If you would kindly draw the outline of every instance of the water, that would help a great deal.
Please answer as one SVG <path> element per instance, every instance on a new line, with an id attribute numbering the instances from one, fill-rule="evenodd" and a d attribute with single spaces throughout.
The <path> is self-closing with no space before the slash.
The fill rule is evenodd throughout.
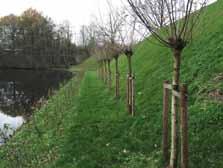
<path id="1" fill-rule="evenodd" d="M 34 108 L 32 107 L 37 107 L 42 101 L 48 98 L 48 96 L 52 94 L 52 92 L 58 89 L 61 83 L 63 83 L 70 79 L 73 75 L 72 73 L 64 70 L 41 70 L 36 71 L 32 70 L 0 70 L 0 144 L 4 143 L 13 133 L 17 129 L 31 116 Z"/>

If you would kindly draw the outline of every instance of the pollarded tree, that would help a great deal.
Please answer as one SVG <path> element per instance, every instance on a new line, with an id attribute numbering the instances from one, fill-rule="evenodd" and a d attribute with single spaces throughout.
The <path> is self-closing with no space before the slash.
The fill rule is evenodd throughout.
<path id="1" fill-rule="evenodd" d="M 133 48 L 135 44 L 139 41 L 142 36 L 142 34 L 137 32 L 137 28 L 139 28 L 136 17 L 132 17 L 131 15 L 127 14 L 125 16 L 125 25 L 124 25 L 122 30 L 120 30 L 119 35 L 121 40 L 122 52 L 123 53 L 127 56 L 127 66 L 128 70 L 127 79 L 127 83 L 126 90 L 127 94 L 126 100 L 127 98 L 126 104 L 127 102 L 127 110 L 133 117 L 135 114 L 135 77 L 132 65 L 132 56 L 134 55 Z M 142 33 L 142 28 L 141 31 Z"/>
<path id="2" fill-rule="evenodd" d="M 122 32 L 122 27 L 124 26 L 125 18 L 125 13 L 124 11 L 114 7 L 109 1 L 107 1 L 108 7 L 108 13 L 105 18 L 101 16 L 98 18 L 96 18 L 95 24 L 97 28 L 97 36 L 104 45 L 105 49 L 104 51 L 107 59 L 104 61 L 107 63 L 108 71 L 109 71 L 108 75 L 109 83 L 109 88 L 111 85 L 111 76 L 110 63 L 112 58 L 115 58 L 115 85 L 115 95 L 117 99 L 120 95 L 119 94 L 120 87 L 119 86 L 120 77 L 118 67 L 119 54 L 121 53 L 122 49 L 120 35 L 121 30 Z"/>
<path id="3" fill-rule="evenodd" d="M 200 14 L 202 10 L 207 3 L 207 0 L 127 0 L 129 5 L 131 6 L 132 10 L 139 19 L 144 26 L 148 29 L 152 36 L 162 44 L 172 50 L 174 63 L 173 66 L 173 75 L 172 80 L 173 90 L 178 91 L 180 82 L 180 69 L 182 53 L 183 49 L 187 46 L 188 42 L 190 42 L 194 30 Z M 170 167 L 175 168 L 177 165 L 177 103 L 176 96 L 172 96 L 172 103 L 171 140 L 171 146 Z"/>
<path id="4" fill-rule="evenodd" d="M 95 56 L 98 63 L 98 75 L 99 79 L 100 79 L 104 81 L 105 81 L 106 76 L 105 75 L 104 57 L 104 53 L 103 50 L 102 52 L 103 48 L 99 46 L 95 46 L 93 50 L 92 49 L 91 54 Z"/>

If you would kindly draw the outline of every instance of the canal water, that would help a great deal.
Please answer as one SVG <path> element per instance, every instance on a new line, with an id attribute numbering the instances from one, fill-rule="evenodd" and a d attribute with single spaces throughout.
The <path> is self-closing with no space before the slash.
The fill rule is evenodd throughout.
<path id="1" fill-rule="evenodd" d="M 25 122 L 26 122 L 33 112 L 33 108 L 41 101 L 47 99 L 50 94 L 54 91 L 59 89 L 60 85 L 63 84 L 70 79 L 74 75 L 70 72 L 65 70 L 0 70 L 0 145 L 10 138 L 14 131 L 20 127 Z"/>

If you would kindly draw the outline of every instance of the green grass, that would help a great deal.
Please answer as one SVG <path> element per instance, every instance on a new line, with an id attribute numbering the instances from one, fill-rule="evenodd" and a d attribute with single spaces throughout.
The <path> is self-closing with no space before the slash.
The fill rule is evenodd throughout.
<path id="1" fill-rule="evenodd" d="M 120 100 L 114 99 L 114 89 L 108 90 L 104 83 L 97 78 L 96 71 L 96 63 L 92 58 L 84 64 L 71 70 L 79 72 L 77 76 L 67 84 L 54 96 L 49 101 L 41 110 L 36 112 L 32 120 L 28 123 L 4 146 L 0 149 L 0 168 L 94 168 L 153 168 L 162 167 L 161 155 L 162 117 L 162 84 L 164 80 L 171 79 L 172 65 L 172 55 L 170 50 L 153 44 L 147 41 L 143 41 L 136 49 L 133 59 L 133 66 L 136 77 L 136 117 L 133 118 L 128 115 L 125 109 L 125 93 L 127 61 L 123 55 L 120 59 L 121 81 L 121 96 Z M 216 90 L 223 91 L 223 82 L 221 77 L 223 70 L 223 22 L 221 18 L 223 17 L 223 2 L 220 1 L 215 4 L 211 5 L 202 16 L 201 21 L 194 36 L 194 39 L 183 52 L 181 75 L 181 82 L 188 84 L 189 90 L 189 132 L 190 154 L 190 167 L 197 168 L 223 168 L 223 150 L 222 146 L 223 138 L 223 103 L 208 96 Z"/>

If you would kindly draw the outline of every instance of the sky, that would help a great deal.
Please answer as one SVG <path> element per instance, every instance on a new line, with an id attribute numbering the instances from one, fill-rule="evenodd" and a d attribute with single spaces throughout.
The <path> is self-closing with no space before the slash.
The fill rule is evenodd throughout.
<path id="1" fill-rule="evenodd" d="M 0 16 L 4 16 L 10 14 L 14 14 L 18 15 L 20 14 L 25 10 L 31 7 L 36 9 L 41 12 L 46 16 L 48 16 L 52 18 L 56 23 L 60 23 L 64 21 L 65 20 L 70 22 L 73 28 L 79 30 L 81 25 L 88 25 L 92 19 L 93 15 L 98 15 L 99 11 L 103 13 L 106 9 L 106 0 L 0 0 Z M 111 1 L 115 6 L 119 6 L 123 4 L 122 1 L 124 0 L 108 0 Z"/>
<path id="2" fill-rule="evenodd" d="M 78 37 L 78 36 L 80 28 L 82 25 L 89 25 L 94 15 L 98 16 L 100 12 L 103 15 L 108 9 L 107 1 L 111 2 L 114 6 L 121 6 L 128 0 L 0 0 L 0 17 L 3 16 L 7 15 L 12 14 L 20 15 L 23 11 L 31 7 L 43 13 L 44 16 L 48 16 L 52 18 L 54 22 L 58 24 L 64 22 L 62 21 L 67 21 L 71 24 L 73 32 L 75 33 L 74 36 L 74 40 L 80 39 Z M 208 0 L 212 2 L 217 0 Z"/>

